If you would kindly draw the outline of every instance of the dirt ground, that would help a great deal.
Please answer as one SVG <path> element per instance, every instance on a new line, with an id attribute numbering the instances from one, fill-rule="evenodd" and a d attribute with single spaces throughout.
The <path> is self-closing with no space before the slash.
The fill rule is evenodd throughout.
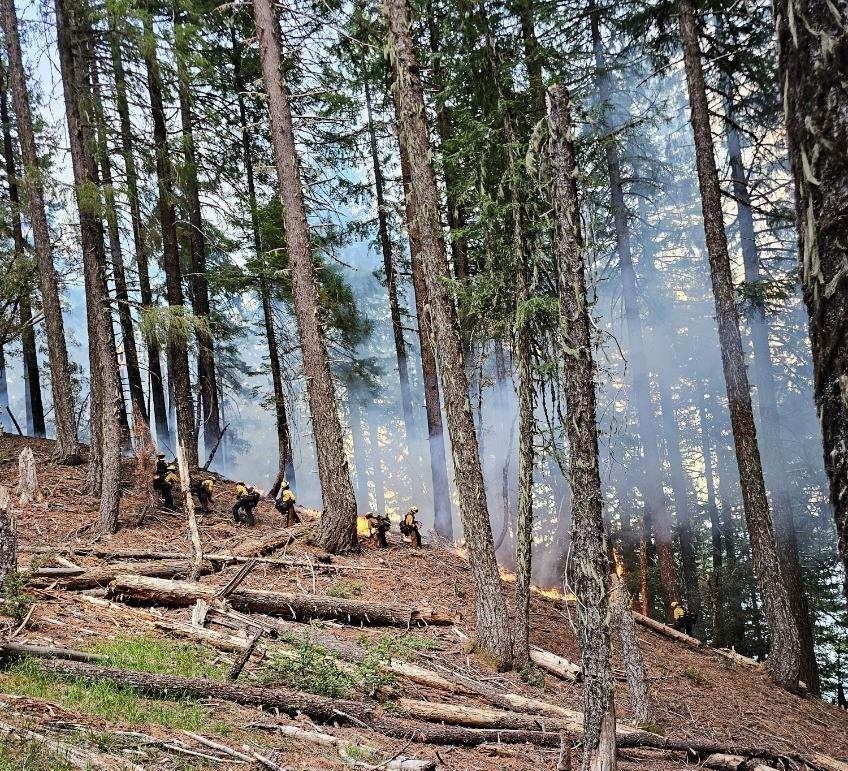
<path id="1" fill-rule="evenodd" d="M 734 664 L 707 650 L 689 648 L 643 627 L 637 627 L 650 685 L 651 723 L 667 737 L 679 741 L 765 747 L 774 752 L 822 753 L 848 763 L 848 713 L 816 699 L 802 698 L 775 687 L 761 669 Z M 332 568 L 259 565 L 248 575 L 243 587 L 344 596 L 386 604 L 433 608 L 456 618 L 456 624 L 415 630 L 430 643 L 417 660 L 424 666 L 429 656 L 499 690 L 524 694 L 580 711 L 583 687 L 548 675 L 531 686 L 516 673 L 496 674 L 473 650 L 474 611 L 467 562 L 452 546 L 425 540 L 425 548 L 413 551 L 393 536 L 391 548 L 379 551 L 366 541 L 360 555 L 333 558 Z M 33 449 L 45 502 L 13 508 L 22 570 L 29 566 L 34 550 L 96 547 L 112 550 L 191 551 L 184 514 L 159 511 L 139 526 L 134 493 L 128 489 L 123 499 L 119 532 L 108 540 L 92 541 L 98 501 L 84 492 L 85 467 L 61 468 L 51 462 L 52 442 L 0 436 L 0 485 L 16 486 L 19 453 L 25 445 Z M 63 724 L 95 734 L 137 731 L 158 739 L 120 755 L 144 768 L 237 768 L 216 752 L 205 758 L 203 746 L 162 726 L 123 726 L 37 698 L 15 695 L 0 674 L 0 721 L 28 726 L 43 736 Z M 15 641 L 85 650 L 108 638 L 153 634 L 149 612 L 92 605 L 82 594 L 45 583 L 31 591 L 37 600 L 25 627 Z M 310 724 L 304 717 L 293 719 L 211 698 L 201 704 L 209 719 L 197 733 L 233 748 L 250 748 L 281 769 L 348 769 L 333 749 L 281 737 L 252 723 Z M 441 768 L 469 771 L 496 769 L 555 769 L 559 751 L 524 745 L 504 745 L 484 749 L 438 746 L 387 737 L 361 727 L 320 726 L 322 730 L 377 749 L 384 759 L 400 752 L 421 759 L 436 758 Z M 260 503 L 253 531 L 231 520 L 234 483 L 216 478 L 214 512 L 200 519 L 199 527 L 204 553 L 226 552 L 249 537 L 280 529 L 281 519 L 267 498 Z M 576 662 L 580 658 L 573 626 L 573 609 L 563 599 L 536 594 L 532 598 L 532 643 Z M 620 769 L 696 768 L 682 753 L 622 749 Z M 354 627 L 326 621 L 321 627 L 343 640 L 380 639 L 406 630 Z M 396 683 L 406 698 L 484 705 L 472 698 L 447 694 L 405 681 Z M 616 679 L 616 710 L 620 721 L 630 721 L 626 682 Z M 318 560 L 321 552 L 299 539 L 280 554 Z M 236 564 L 202 577 L 201 582 L 222 587 L 240 568 Z M 164 617 L 190 622 L 192 609 L 156 609 Z M 62 553 L 79 566 L 102 564 L 104 560 Z M 239 681 L 249 682 L 258 665 L 259 653 L 248 664 Z M 235 655 L 215 651 L 215 660 L 228 665 Z M 57 565 L 52 555 L 37 554 L 42 566 Z M 175 742 L 189 752 L 170 751 L 165 745 Z M 133 475 L 128 465 L 125 474 L 128 486 Z"/>

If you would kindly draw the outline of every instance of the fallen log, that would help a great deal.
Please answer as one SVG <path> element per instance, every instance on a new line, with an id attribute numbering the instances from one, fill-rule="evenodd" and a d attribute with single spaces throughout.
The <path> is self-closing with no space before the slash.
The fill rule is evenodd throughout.
<path id="1" fill-rule="evenodd" d="M 114 579 L 116 575 L 130 571 L 137 575 L 156 577 L 168 577 L 173 578 L 188 577 L 192 572 L 195 566 L 193 560 L 184 559 L 176 561 L 169 560 L 127 563 L 115 563 L 110 565 L 88 569 L 78 574 L 65 577 L 60 580 L 58 586 L 63 589 L 74 590 L 81 590 L 107 586 Z M 203 562 L 200 567 L 201 573 L 212 573 L 212 565 L 208 562 Z"/>
<path id="2" fill-rule="evenodd" d="M 337 737 L 327 733 L 309 730 L 298 726 L 260 723 L 251 725 L 251 727 L 270 729 L 286 737 L 336 749 L 345 764 L 352 765 L 358 765 L 350 753 L 351 742 L 346 739 Z M 376 766 L 367 766 L 371 768 L 384 768 L 393 771 L 429 771 L 437 767 L 434 760 L 423 760 L 399 755 L 389 760 L 381 762 Z M 356 747 L 360 754 L 377 754 L 375 749 L 361 746 L 357 744 Z"/>
<path id="3" fill-rule="evenodd" d="M 118 686 L 132 688 L 147 695 L 166 698 L 177 696 L 218 699 L 244 705 L 278 710 L 290 715 L 303 714 L 320 721 L 338 720 L 343 715 L 356 715 L 358 720 L 369 712 L 360 703 L 344 699 L 334 699 L 281 688 L 271 688 L 232 683 L 200 678 L 138 672 L 80 662 L 53 659 L 41 662 L 41 667 L 57 677 L 110 682 Z"/>
<path id="4" fill-rule="evenodd" d="M 0 655 L 9 655 L 29 656 L 39 658 L 52 658 L 95 663 L 106 661 L 106 657 L 97 654 L 52 646 L 43 646 L 27 643 L 4 641 L 0 645 Z"/>
<path id="5" fill-rule="evenodd" d="M 314 595 L 301 595 L 264 590 L 238 588 L 227 599 L 234 608 L 280 616 L 298 620 L 325 619 L 373 625 L 451 624 L 454 620 L 429 608 L 417 609 Z M 189 581 L 173 581 L 130 574 L 119 574 L 109 586 L 109 596 L 135 602 L 181 607 L 192 605 L 199 599 L 215 600 L 216 587 Z"/>
<path id="6" fill-rule="evenodd" d="M 265 536 L 248 538 L 234 547 L 231 554 L 236 557 L 257 557 L 266 555 L 279 549 L 285 548 L 304 535 L 310 530 L 310 523 L 302 523 L 290 528 L 285 528 Z"/>
<path id="7" fill-rule="evenodd" d="M 710 647 L 700 640 L 685 634 L 663 623 L 634 611 L 633 616 L 636 622 L 648 628 L 657 633 L 696 649 L 711 652 L 736 663 L 743 664 L 747 666 L 756 667 L 760 666 L 759 662 L 730 650 Z"/>
<path id="8" fill-rule="evenodd" d="M 554 718 L 460 704 L 422 701 L 402 698 L 396 704 L 398 711 L 405 716 L 428 722 L 441 723 L 448 725 L 482 728 L 555 731 L 566 730 L 578 733 L 583 730 L 583 713 L 573 712 Z"/>
<path id="9" fill-rule="evenodd" d="M 807 754 L 801 755 L 801 759 L 807 764 L 825 771 L 848 771 L 848 764 L 837 760 L 833 758 L 817 752 L 813 752 Z"/>
<path id="10" fill-rule="evenodd" d="M 705 758 L 702 763 L 704 767 L 721 771 L 780 771 L 772 766 L 758 764 L 752 765 L 745 757 L 738 755 L 733 755 L 720 753 L 716 753 Z"/>
<path id="11" fill-rule="evenodd" d="M 530 647 L 530 658 L 532 662 L 545 671 L 569 682 L 578 682 L 582 677 L 582 671 L 580 666 L 561 656 L 534 646 Z"/>
<path id="12" fill-rule="evenodd" d="M 94 769 L 101 771 L 144 771 L 143 767 L 130 762 L 124 757 L 109 754 L 71 744 L 24 727 L 6 723 L 0 723 L 0 736 L 8 737 L 8 741 L 19 741 L 23 743 L 29 743 L 62 759 L 67 765 L 87 771 Z"/>

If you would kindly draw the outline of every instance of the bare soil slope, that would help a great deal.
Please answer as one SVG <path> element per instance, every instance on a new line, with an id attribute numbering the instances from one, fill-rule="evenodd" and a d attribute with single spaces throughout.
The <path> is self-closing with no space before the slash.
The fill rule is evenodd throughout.
<path id="1" fill-rule="evenodd" d="M 519 694 L 574 710 L 581 710 L 581 685 L 538 673 L 525 682 L 518 673 L 497 674 L 474 651 L 471 591 L 466 560 L 448 544 L 431 544 L 414 551 L 394 537 L 391 548 L 380 551 L 365 541 L 361 555 L 334 558 L 328 565 L 302 528 L 297 539 L 254 567 L 240 587 L 323 596 L 414 608 L 432 608 L 457 622 L 411 630 L 325 620 L 317 625 L 293 624 L 288 646 L 295 667 L 311 668 L 316 651 L 299 641 L 298 629 L 336 638 L 340 646 L 372 652 L 340 690 L 325 682 L 327 662 L 319 661 L 314 678 L 274 674 L 266 666 L 279 644 L 263 636 L 237 683 L 306 687 L 356 702 L 406 728 L 391 735 L 341 711 L 337 725 L 274 713 L 210 696 L 192 703 L 159 699 L 126 696 L 128 705 L 109 711 L 104 702 L 117 697 L 110 691 L 98 701 L 81 682 L 54 681 L 40 670 L 29 675 L 20 661 L 7 657 L 7 671 L 0 673 L 0 743 L 6 735 L 8 757 L 20 759 L 21 736 L 78 767 L 209 768 L 247 767 L 328 769 L 401 767 L 399 755 L 457 770 L 557 768 L 558 747 L 488 742 L 481 747 L 418 742 L 429 725 L 404 712 L 403 699 L 494 709 L 479 695 L 446 692 L 400 675 L 381 677 L 369 686 L 361 678 L 378 670 L 376 651 L 408 660 L 425 669 L 464 676 L 497 692 Z M 639 626 L 638 632 L 649 673 L 653 728 L 669 739 L 690 743 L 761 747 L 774 753 L 823 754 L 848 763 L 848 713 L 818 700 L 802 698 L 775 688 L 760 669 L 734 664 L 707 650 L 695 650 Z M 0 438 L 0 485 L 16 486 L 19 453 L 26 445 L 34 450 L 44 503 L 12 508 L 18 535 L 21 571 L 35 559 L 41 568 L 105 566 L 110 558 L 85 554 L 80 550 L 192 553 L 184 515 L 159 511 L 139 526 L 132 489 L 123 497 L 120 531 L 107 541 L 94 542 L 91 525 L 97 510 L 96 500 L 84 493 L 85 467 L 61 468 L 51 463 L 52 442 L 7 436 Z M 129 639 L 179 639 L 167 622 L 191 623 L 192 607 L 170 608 L 130 607 L 109 594 L 108 584 L 85 592 L 63 588 L 62 577 L 40 576 L 25 591 L 36 599 L 25 622 L 14 638 L 14 642 L 87 651 Z M 199 521 L 204 554 L 231 553 L 247 540 L 280 530 L 280 518 L 267 498 L 260 503 L 253 531 L 232 521 L 233 482 L 217 480 L 213 512 Z M 569 604 L 537 592 L 531 600 L 533 643 L 577 663 L 579 657 Z M 210 671 L 225 673 L 240 656 L 240 649 L 253 633 L 214 616 L 206 627 L 219 636 L 203 660 Z M 694 768 L 684 753 L 643 749 L 623 750 L 621 768 Z M 262 723 L 316 730 L 344 738 L 340 746 L 323 746 L 255 725 Z M 216 588 L 225 585 L 244 564 L 216 564 L 200 581 Z M 620 721 L 629 721 L 626 683 L 616 682 L 616 706 Z M 539 718 L 537 729 L 558 733 L 558 722 Z M 239 638 L 229 651 L 220 639 L 226 636 Z M 125 475 L 129 485 L 133 472 L 128 461 Z M 281 558 L 295 564 L 271 564 Z M 35 769 L 48 766 L 8 766 Z"/>

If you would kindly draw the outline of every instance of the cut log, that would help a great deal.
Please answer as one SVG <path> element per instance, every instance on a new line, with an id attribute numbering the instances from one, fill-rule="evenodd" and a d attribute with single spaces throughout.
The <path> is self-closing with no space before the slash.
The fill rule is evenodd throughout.
<path id="1" fill-rule="evenodd" d="M 254 589 L 238 588 L 230 595 L 229 602 L 234 608 L 300 620 L 327 619 L 359 624 L 380 625 L 451 624 L 454 620 L 428 608 L 417 609 L 314 595 L 301 595 Z M 188 581 L 172 581 L 129 574 L 116 575 L 109 589 L 110 596 L 136 602 L 181 607 L 194 604 L 198 599 L 214 600 L 216 587 Z"/>
<path id="2" fill-rule="evenodd" d="M 397 701 L 397 709 L 405 716 L 425 721 L 477 728 L 495 728 L 533 730 L 568 730 L 579 734 L 583 729 L 583 713 L 576 712 L 566 717 L 548 718 L 509 711 L 483 708 L 469 705 L 422 701 L 402 698 Z"/>
<path id="3" fill-rule="evenodd" d="M 0 485 L 0 588 L 4 585 L 6 578 L 17 570 L 17 540 L 10 513 L 10 499 L 8 488 Z"/>
<path id="4" fill-rule="evenodd" d="M 569 682 L 578 682 L 582 677 L 581 667 L 575 663 L 561 656 L 544 650 L 533 645 L 530 650 L 530 657 L 531 661 L 543 670 Z"/>
<path id="5" fill-rule="evenodd" d="M 35 461 L 32 449 L 26 446 L 21 452 L 19 458 L 19 479 L 16 491 L 20 505 L 25 506 L 31 503 L 43 503 L 44 497 L 38 485 Z"/>
<path id="6" fill-rule="evenodd" d="M 177 578 L 190 576 L 195 567 L 193 560 L 183 559 L 145 562 L 119 563 L 88 569 L 76 575 L 71 575 L 60 580 L 59 585 L 62 589 L 75 590 L 81 590 L 108 586 L 117 575 L 131 571 L 135 574 L 143 576 Z M 212 564 L 204 561 L 200 566 L 200 573 L 212 573 Z M 35 577 L 44 577 L 40 570 Z M 65 570 L 53 568 L 48 570 Z"/>
<path id="7" fill-rule="evenodd" d="M 217 699 L 245 705 L 278 710 L 290 715 L 304 714 L 316 720 L 329 721 L 341 719 L 345 715 L 355 716 L 360 720 L 370 712 L 359 703 L 344 699 L 335 699 L 279 688 L 270 688 L 210 680 L 205 678 L 196 678 L 128 671 L 119 668 L 99 666 L 92 664 L 54 659 L 42 661 L 41 665 L 45 670 L 59 677 L 78 678 L 89 681 L 103 681 L 130 688 L 154 697 L 166 697 L 181 696 L 199 699 L 208 698 Z"/>

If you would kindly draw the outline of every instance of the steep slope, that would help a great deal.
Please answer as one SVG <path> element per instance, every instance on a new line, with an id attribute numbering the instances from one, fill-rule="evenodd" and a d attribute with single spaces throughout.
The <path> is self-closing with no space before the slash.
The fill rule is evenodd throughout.
<path id="1" fill-rule="evenodd" d="M 327 559 L 310 542 L 308 523 L 249 571 L 237 591 L 259 590 L 322 596 L 343 604 L 372 602 L 403 610 L 430 608 L 456 623 L 414 628 L 345 623 L 344 614 L 313 624 L 274 621 L 276 641 L 266 630 L 236 683 L 308 689 L 339 700 L 338 728 L 316 719 L 316 728 L 303 715 L 293 720 L 230 701 L 220 685 L 199 701 L 144 699 L 125 689 L 103 691 L 113 700 L 118 691 L 130 706 L 110 711 L 86 690 L 82 677 L 56 677 L 45 670 L 48 665 L 9 659 L 9 669 L 0 676 L 0 701 L 5 707 L 0 727 L 26 725 L 45 740 L 69 742 L 67 729 L 117 737 L 116 745 L 85 763 L 115 768 L 116 759 L 147 767 L 226 767 L 240 758 L 219 748 L 225 747 L 269 768 L 391 767 L 391 758 L 398 753 L 454 769 L 525 769 L 556 766 L 562 717 L 581 709 L 581 685 L 535 671 L 525 680 L 518 673 L 496 674 L 473 649 L 474 620 L 468 567 L 460 552 L 443 543 L 413 551 L 394 537 L 390 549 L 380 550 L 365 541 L 361 555 Z M 130 489 L 122 502 L 121 530 L 107 542 L 92 543 L 89 527 L 97 513 L 96 500 L 83 494 L 84 468 L 60 468 L 51 463 L 52 441 L 0 437 L 0 485 L 16 485 L 19 452 L 25 445 L 33 448 L 45 503 L 13 507 L 23 571 L 36 559 L 42 574 L 32 576 L 27 591 L 36 601 L 13 642 L 106 652 L 106 663 L 115 664 L 115 647 L 132 651 L 145 645 L 159 653 L 157 662 L 125 656 L 125 668 L 223 679 L 254 633 L 232 615 L 209 613 L 203 633 L 191 629 L 192 607 L 151 608 L 148 603 L 130 607 L 109 586 L 115 571 L 103 571 L 100 589 L 70 590 L 75 567 L 91 569 L 121 563 L 120 571 L 191 550 L 183 514 L 158 512 L 139 527 Z M 760 669 L 733 663 L 707 650 L 695 650 L 643 627 L 637 628 L 650 679 L 652 727 L 674 742 L 759 747 L 774 753 L 823 754 L 848 762 L 848 713 L 817 700 L 804 699 L 775 688 Z M 198 581 L 205 586 L 222 588 L 241 571 L 254 540 L 280 531 L 280 518 L 268 499 L 261 502 L 254 532 L 234 523 L 230 514 L 234 483 L 217 480 L 213 512 L 199 521 L 204 555 L 246 552 L 245 560 L 230 564 L 218 558 Z M 505 693 L 545 702 L 541 709 L 501 714 L 501 729 L 526 728 L 546 732 L 545 746 L 488 742 L 482 748 L 417 741 L 439 727 L 426 719 L 424 704 L 464 706 L 481 725 L 500 707 Z M 573 626 L 573 607 L 562 598 L 534 592 L 531 605 L 532 643 L 548 651 L 579 662 Z M 684 753 L 642 749 L 622 750 L 622 768 L 690 768 Z M 299 728 L 326 731 L 345 738 L 340 748 L 279 734 Z M 628 722 L 627 690 L 623 678 L 615 684 L 618 719 Z M 171 660 L 194 655 L 203 663 L 174 670 Z M 434 672 L 453 682 L 453 693 L 432 683 Z M 149 736 L 142 747 L 129 741 L 132 732 Z M 256 722 L 290 727 L 273 731 L 255 727 Z M 167 710 L 187 710 L 185 721 Z M 327 649 L 340 650 L 340 658 L 328 658 Z M 412 665 L 430 675 L 408 674 Z"/>

